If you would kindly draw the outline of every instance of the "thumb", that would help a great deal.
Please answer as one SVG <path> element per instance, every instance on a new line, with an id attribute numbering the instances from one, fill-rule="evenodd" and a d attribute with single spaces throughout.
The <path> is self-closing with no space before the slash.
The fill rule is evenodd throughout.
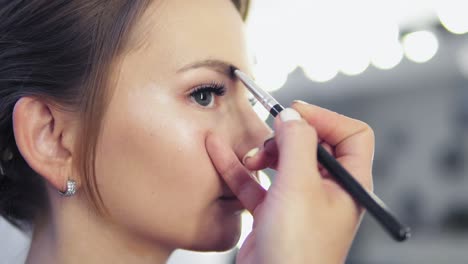
<path id="1" fill-rule="evenodd" d="M 298 112 L 290 108 L 286 108 L 280 113 L 279 118 L 275 118 L 275 128 L 276 134 L 275 138 L 279 152 L 278 173 L 276 181 L 281 188 L 291 189 L 291 191 L 313 191 L 321 185 L 321 178 L 317 168 L 317 148 L 318 140 L 317 133 L 313 127 L 303 120 Z"/>

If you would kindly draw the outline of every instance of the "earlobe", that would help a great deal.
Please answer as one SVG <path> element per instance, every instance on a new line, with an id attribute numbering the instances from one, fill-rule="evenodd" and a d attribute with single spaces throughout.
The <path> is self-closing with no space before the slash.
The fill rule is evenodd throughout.
<path id="1" fill-rule="evenodd" d="M 72 168 L 72 150 L 65 144 L 63 144 L 64 131 L 68 131 L 66 127 L 67 122 L 63 116 L 54 112 L 48 104 L 38 98 L 28 97 L 21 97 L 15 105 L 13 112 L 13 126 L 14 134 L 17 146 L 21 154 L 30 167 L 40 175 L 57 190 L 65 190 L 67 179 L 71 176 Z"/>

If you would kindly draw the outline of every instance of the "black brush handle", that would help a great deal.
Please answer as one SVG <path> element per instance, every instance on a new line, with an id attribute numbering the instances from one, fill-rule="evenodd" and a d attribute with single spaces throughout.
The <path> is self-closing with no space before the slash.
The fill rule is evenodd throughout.
<path id="1" fill-rule="evenodd" d="M 318 161 L 322 164 L 341 186 L 360 204 L 386 229 L 395 240 L 400 242 L 404 241 L 410 237 L 410 228 L 401 224 L 382 201 L 374 194 L 369 192 L 358 183 L 351 175 L 323 146 L 319 144 L 317 153 L 318 157 Z"/>
<path id="2" fill-rule="evenodd" d="M 318 160 L 344 189 L 379 222 L 384 229 L 397 241 L 401 242 L 407 240 L 411 235 L 410 228 L 400 223 L 383 202 L 373 193 L 369 192 L 359 184 L 351 174 L 329 153 L 326 150 L 322 145 L 318 144 L 317 154 Z M 270 110 L 270 114 L 275 117 L 285 108 L 279 104 L 275 104 Z"/>

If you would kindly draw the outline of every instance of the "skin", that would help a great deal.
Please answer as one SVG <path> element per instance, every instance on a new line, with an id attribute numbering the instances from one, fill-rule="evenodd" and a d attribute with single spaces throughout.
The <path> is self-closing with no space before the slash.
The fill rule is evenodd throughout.
<path id="1" fill-rule="evenodd" d="M 269 146 L 242 164 L 241 159 L 251 149 L 262 145 L 272 132 L 254 113 L 248 101 L 245 89 L 240 82 L 226 75 L 223 67 L 189 67 L 206 59 L 224 61 L 250 73 L 242 20 L 230 1 L 208 0 L 196 1 L 173 0 L 151 5 L 132 31 L 133 46 L 112 65 L 112 91 L 98 144 L 96 165 L 98 186 L 110 216 L 102 217 L 95 214 L 82 191 L 66 199 L 56 192 L 64 189 L 67 178 L 75 179 L 82 185 L 73 165 L 80 122 L 72 114 L 62 112 L 38 98 L 24 97 L 16 104 L 13 115 L 15 137 L 19 150 L 29 165 L 47 180 L 50 208 L 37 223 L 27 263 L 163 263 L 176 248 L 217 251 L 226 250 L 235 245 L 240 233 L 240 213 L 244 206 L 255 216 L 254 230 L 240 252 L 238 263 L 338 263 L 344 260 L 359 222 L 362 212 L 339 186 L 319 172 L 314 151 L 318 136 L 334 147 L 335 154 L 369 189 L 373 141 L 369 128 L 360 122 L 310 106 L 294 106 L 305 120 L 275 123 L 276 136 Z M 226 95 L 215 98 L 213 107 L 202 107 L 188 95 L 193 87 L 214 82 L 225 83 Z M 267 167 L 277 168 L 279 177 L 267 194 L 248 172 Z M 223 201 L 220 197 L 235 195 L 243 203 Z M 327 227 L 333 235 L 322 236 Z"/>
<path id="2" fill-rule="evenodd" d="M 244 164 L 240 164 L 216 135 L 211 135 L 207 140 L 208 149 L 218 170 L 232 189 L 254 217 L 253 229 L 244 243 L 237 258 L 237 263 L 344 263 L 364 211 L 353 200 L 317 163 L 316 146 L 321 138 L 325 146 L 346 169 L 368 190 L 372 192 L 372 181 L 371 172 L 374 144 L 374 135 L 372 129 L 366 124 L 319 107 L 296 101 L 289 110 L 296 111 L 299 119 L 282 122 L 284 110 L 275 121 L 275 138 L 267 142 L 256 155 L 244 159 Z M 260 188 L 252 181 L 246 181 L 248 170 L 265 168 L 270 167 L 278 171 L 275 181 L 267 192 Z"/>
<path id="3" fill-rule="evenodd" d="M 246 91 L 239 81 L 233 80 L 219 70 L 206 67 L 187 69 L 187 65 L 209 59 L 227 62 L 249 72 L 249 61 L 246 52 L 242 18 L 230 1 L 206 0 L 202 2 L 170 0 L 151 5 L 135 27 L 132 46 L 118 61 L 112 72 L 113 87 L 98 146 L 96 164 L 98 186 L 111 219 L 102 219 L 93 215 L 89 210 L 90 206 L 79 190 L 76 196 L 69 198 L 58 197 L 56 189 L 64 189 L 66 178 L 72 176 L 73 144 L 79 125 L 70 114 L 60 112 L 38 100 L 24 98 L 17 104 L 15 124 L 18 136 L 23 133 L 33 134 L 23 149 L 24 156 L 29 158 L 30 164 L 56 186 L 50 186 L 51 211 L 45 224 L 35 235 L 27 263 L 74 263 L 72 256 L 80 255 L 79 263 L 113 263 L 163 263 L 175 248 L 198 250 L 227 250 L 235 245 L 240 235 L 240 215 L 242 207 L 239 202 L 233 206 L 219 200 L 220 196 L 232 193 L 214 168 L 205 147 L 205 139 L 208 133 L 217 133 L 240 159 L 248 150 L 262 143 L 272 132 L 257 116 L 250 105 Z M 194 87 L 212 82 L 225 83 L 226 94 L 215 98 L 214 107 L 204 107 L 193 101 L 188 94 Z M 36 123 L 25 129 L 26 113 L 31 110 L 39 113 L 34 116 Z M 47 152 L 61 153 L 59 164 L 51 164 L 43 161 L 57 158 Z M 62 172 L 60 180 L 52 178 L 56 171 Z M 67 142 L 57 142 L 61 135 Z M 48 252 L 49 257 L 43 256 L 41 252 Z M 33 133 L 40 133 L 46 136 L 37 136 Z M 46 128 L 52 129 L 52 134 Z"/>

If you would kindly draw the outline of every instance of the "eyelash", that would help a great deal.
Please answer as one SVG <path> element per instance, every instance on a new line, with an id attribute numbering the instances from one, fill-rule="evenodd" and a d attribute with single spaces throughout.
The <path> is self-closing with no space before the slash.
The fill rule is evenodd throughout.
<path id="1" fill-rule="evenodd" d="M 203 84 L 194 88 L 190 93 L 189 95 L 192 96 L 196 95 L 197 93 L 206 92 L 211 92 L 215 94 L 217 96 L 222 96 L 224 95 L 226 91 L 225 84 L 221 82 L 218 82 L 214 81 L 212 82 L 207 84 Z"/>
<path id="2" fill-rule="evenodd" d="M 226 87 L 224 83 L 223 82 L 211 81 L 213 82 L 207 84 L 203 84 L 194 88 L 190 91 L 189 96 L 192 97 L 196 95 L 198 93 L 206 92 L 210 92 L 217 96 L 224 96 L 226 92 Z M 252 107 L 258 102 L 254 97 L 249 97 L 248 100 Z"/>

